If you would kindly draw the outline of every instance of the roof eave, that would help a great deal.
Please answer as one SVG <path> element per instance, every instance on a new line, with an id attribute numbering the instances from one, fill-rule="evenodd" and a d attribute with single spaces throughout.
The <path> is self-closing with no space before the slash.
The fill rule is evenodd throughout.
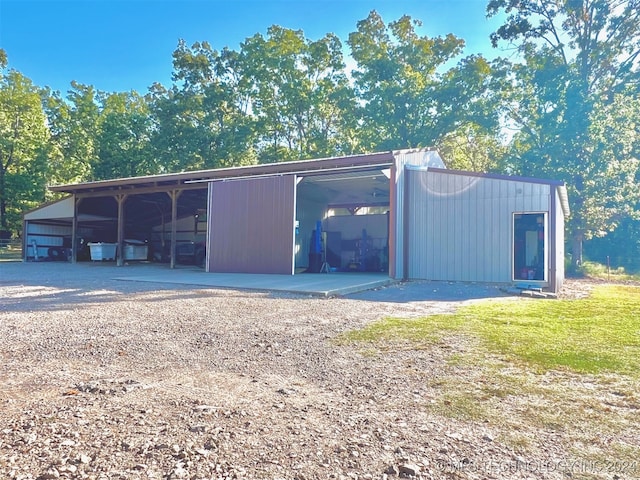
<path id="1" fill-rule="evenodd" d="M 387 165 L 394 161 L 393 152 L 382 152 L 369 154 L 274 163 L 235 167 L 229 167 L 172 174 L 163 174 L 72 184 L 49 186 L 50 191 L 73 193 L 134 188 L 140 186 L 151 184 L 155 186 L 162 185 L 180 185 L 184 183 L 193 183 L 197 181 L 213 180 L 234 177 L 273 174 L 294 174 L 298 171 L 318 170 L 319 171 L 346 166 L 364 166 Z"/>

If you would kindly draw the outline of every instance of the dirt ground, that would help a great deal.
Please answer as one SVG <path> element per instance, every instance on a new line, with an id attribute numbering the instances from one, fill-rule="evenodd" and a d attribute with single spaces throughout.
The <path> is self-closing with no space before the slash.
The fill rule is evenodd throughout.
<path id="1" fill-rule="evenodd" d="M 111 280 L 123 271 L 110 266 L 94 265 L 0 263 L 0 478 L 15 479 L 372 479 L 391 478 L 456 479 L 497 479 L 632 478 L 640 473 L 640 465 L 616 465 L 616 470 L 585 466 L 575 452 L 575 436 L 546 424 L 536 428 L 522 424 L 518 433 L 526 442 L 514 440 L 513 424 L 474 416 L 452 414 L 449 384 L 462 375 L 499 391 L 486 402 L 501 402 L 504 415 L 529 407 L 489 372 L 474 372 L 454 361 L 477 347 L 472 340 L 456 337 L 420 349 L 398 343 L 384 351 L 335 341 L 340 334 L 386 316 L 409 318 L 450 311 L 463 303 L 473 301 L 533 301 L 505 295 L 495 286 L 433 282 L 409 283 L 340 298 L 322 298 Z M 575 298 L 589 293 L 589 282 L 569 281 L 563 295 Z M 631 424 L 615 430 L 627 444 L 640 441 Z M 543 381 L 584 382 L 580 377 L 560 373 Z M 618 386 L 595 386 L 607 399 Z M 606 452 L 607 446 L 599 442 L 596 430 L 592 447 Z M 514 368 L 503 361 L 504 370 Z"/>

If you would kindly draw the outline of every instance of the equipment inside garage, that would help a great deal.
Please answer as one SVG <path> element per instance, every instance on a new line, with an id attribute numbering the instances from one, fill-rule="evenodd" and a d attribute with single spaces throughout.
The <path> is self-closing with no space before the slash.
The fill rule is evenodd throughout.
<path id="1" fill-rule="evenodd" d="M 331 271 L 348 272 L 389 272 L 389 227 L 390 192 L 389 169 L 377 168 L 361 171 L 307 176 L 300 181 L 297 189 L 296 271 L 315 272 Z"/>

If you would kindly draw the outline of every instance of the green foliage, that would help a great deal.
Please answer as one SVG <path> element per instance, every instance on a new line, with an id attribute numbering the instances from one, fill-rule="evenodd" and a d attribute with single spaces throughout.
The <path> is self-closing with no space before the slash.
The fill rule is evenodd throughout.
<path id="1" fill-rule="evenodd" d="M 486 302 L 460 308 L 454 314 L 446 315 L 436 315 L 413 320 L 387 319 L 375 323 L 363 329 L 346 333 L 341 341 L 361 341 L 378 342 L 411 341 L 418 345 L 442 340 L 454 333 L 461 333 L 481 339 L 488 349 L 513 359 L 525 362 L 541 370 L 568 369 L 580 372 L 615 372 L 637 376 L 640 369 L 640 318 L 637 314 L 640 309 L 640 287 L 609 286 L 597 288 L 589 298 L 577 300 L 546 300 L 516 301 L 510 300 Z"/>
<path id="2" fill-rule="evenodd" d="M 56 184 L 72 183 L 93 180 L 93 169 L 98 161 L 98 142 L 99 130 L 98 121 L 100 113 L 97 101 L 97 93 L 93 86 L 83 85 L 73 81 L 66 99 L 62 98 L 59 92 L 49 92 L 45 100 L 45 106 L 51 133 L 51 149 L 49 171 L 50 179 L 49 183 Z"/>
<path id="3" fill-rule="evenodd" d="M 258 147 L 261 162 L 269 162 L 328 156 L 340 153 L 353 153 L 354 149 L 352 130 L 355 125 L 355 98 L 344 69 L 341 41 L 334 35 L 328 34 L 316 42 L 305 38 L 302 31 L 295 31 L 275 25 L 268 29 L 266 38 L 259 34 L 247 39 L 242 45 L 240 54 L 242 61 L 242 75 L 250 79 L 251 101 L 251 110 L 256 119 L 259 131 Z"/>
<path id="4" fill-rule="evenodd" d="M 612 232 L 602 237 L 595 237 L 585 243 L 585 257 L 590 260 L 602 264 L 607 264 L 607 258 L 611 267 L 616 268 L 624 267 L 629 273 L 640 274 L 640 220 L 629 217 L 626 217 L 621 219 L 616 229 Z"/>
<path id="5" fill-rule="evenodd" d="M 446 162 L 448 168 L 478 172 L 500 172 L 507 152 L 505 145 L 494 135 L 485 131 L 476 124 L 469 124 L 447 134 L 437 141 L 436 146 Z"/>
<path id="6" fill-rule="evenodd" d="M 590 278 L 596 278 L 603 279 L 615 282 L 632 281 L 638 281 L 639 278 L 627 273 L 623 267 L 617 267 L 610 265 L 609 266 L 605 263 L 599 263 L 588 261 L 584 261 L 581 267 L 583 274 Z"/>
<path id="7" fill-rule="evenodd" d="M 21 216 L 22 212 L 34 207 L 45 199 L 47 159 L 46 147 L 49 135 L 42 106 L 40 92 L 31 81 L 15 70 L 10 70 L 0 76 L 0 238 L 19 232 L 22 226 Z"/>
<path id="8" fill-rule="evenodd" d="M 135 92 L 130 93 L 115 93 L 101 96 L 102 109 L 99 115 L 97 141 L 98 158 L 93 167 L 93 178 L 97 180 L 153 174 L 159 172 L 150 148 L 151 119 L 147 102 Z"/>
<path id="9" fill-rule="evenodd" d="M 247 82 L 238 72 L 238 54 L 225 49 L 221 52 L 214 51 L 207 42 L 195 43 L 190 49 L 182 40 L 174 53 L 174 86 L 169 89 L 155 83 L 147 98 L 154 123 L 151 145 L 153 156 L 158 159 L 160 171 L 168 172 L 251 164 L 257 162 L 254 150 L 255 122 L 247 113 Z"/>
<path id="10" fill-rule="evenodd" d="M 637 208 L 639 167 L 638 162 L 638 57 L 640 53 L 640 14 L 636 1 L 598 0 L 587 1 L 557 0 L 490 0 L 487 10 L 490 16 L 503 10 L 507 15 L 506 23 L 491 36 L 494 46 L 503 41 L 517 44 L 524 63 L 514 66 L 515 88 L 510 99 L 509 119 L 519 129 L 512 144 L 510 171 L 528 175 L 559 179 L 567 181 L 572 212 L 568 222 L 573 242 L 572 253 L 576 265 L 582 261 L 582 240 L 602 236 L 616 227 L 621 218 Z"/>
<path id="11" fill-rule="evenodd" d="M 498 128 L 498 111 L 491 88 L 492 75 L 500 76 L 491 64 L 478 55 L 462 59 L 456 67 L 450 69 L 443 74 L 439 73 L 445 65 L 461 54 L 465 42 L 451 34 L 444 37 L 431 38 L 417 35 L 416 29 L 421 23 L 406 16 L 386 25 L 376 12 L 372 10 L 367 19 L 358 22 L 358 30 L 348 36 L 352 55 L 357 64 L 353 75 L 360 106 L 359 111 L 362 127 L 360 135 L 365 148 L 376 150 L 417 147 L 437 144 L 445 136 L 461 128 L 481 128 L 485 134 Z"/>

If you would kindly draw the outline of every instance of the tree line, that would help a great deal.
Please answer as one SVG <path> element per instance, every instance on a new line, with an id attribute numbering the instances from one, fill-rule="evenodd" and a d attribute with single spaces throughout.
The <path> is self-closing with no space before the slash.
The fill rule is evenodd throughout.
<path id="1" fill-rule="evenodd" d="M 575 268 L 582 262 L 584 241 L 592 259 L 610 255 L 620 263 L 640 267 L 640 71 L 640 0 L 489 0 L 487 15 L 502 14 L 506 21 L 490 36 L 493 47 L 507 47 L 511 57 L 489 60 L 478 54 L 464 55 L 464 40 L 451 34 L 434 38 L 419 34 L 420 21 L 407 16 L 387 23 L 373 10 L 345 40 L 353 67 L 347 69 L 343 41 L 330 32 L 318 40 L 307 39 L 302 31 L 273 26 L 244 40 L 238 49 L 215 50 L 206 40 L 189 46 L 181 40 L 173 53 L 172 85 L 152 84 L 145 95 L 137 92 L 103 92 L 74 81 L 66 94 L 37 86 L 9 65 L 7 52 L 0 50 L 0 231 L 6 236 L 19 234 L 23 212 L 53 198 L 46 185 L 164 173 L 429 146 L 437 147 L 450 168 L 512 174 L 561 180 L 567 183 L 572 213 L 567 222 L 569 249 Z"/>

